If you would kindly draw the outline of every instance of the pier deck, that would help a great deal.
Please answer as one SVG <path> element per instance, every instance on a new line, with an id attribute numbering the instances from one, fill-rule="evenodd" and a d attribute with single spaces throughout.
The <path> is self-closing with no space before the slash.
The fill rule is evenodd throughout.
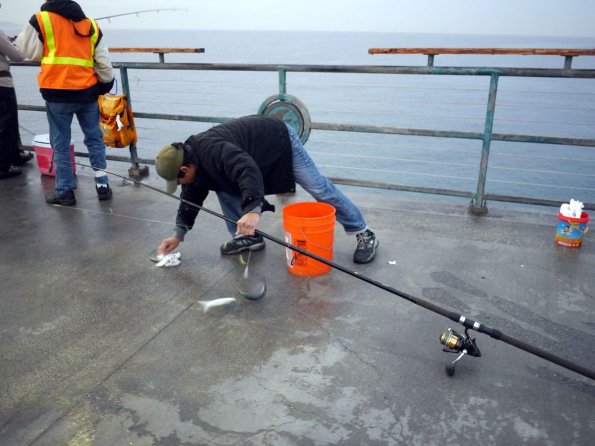
<path id="1" fill-rule="evenodd" d="M 149 251 L 171 232 L 177 201 L 112 176 L 113 199 L 107 203 L 96 200 L 91 169 L 78 168 L 77 206 L 70 208 L 46 206 L 43 194 L 53 188 L 53 179 L 40 176 L 34 163 L 26 167 L 24 175 L 0 183 L 2 251 L 0 262 L 0 444 L 5 445 L 466 445 L 589 445 L 595 437 L 595 384 L 592 380 L 475 332 L 483 357 L 459 360 L 454 378 L 445 375 L 444 364 L 456 356 L 442 352 L 438 337 L 447 327 L 464 330 L 446 319 L 337 270 L 321 277 L 301 278 L 287 273 L 284 248 L 268 241 L 264 251 L 251 254 L 251 271 L 266 277 L 267 294 L 260 302 L 238 298 L 237 303 L 203 312 L 197 301 L 232 296 L 243 269 L 237 257 L 221 257 L 218 246 L 228 237 L 223 220 L 202 213 L 182 246 L 182 264 L 173 268 L 157 268 L 148 258 Z M 595 235 L 587 233 L 582 249 L 555 246 L 556 208 L 490 205 L 488 216 L 477 217 L 467 214 L 467 202 L 345 186 L 346 193 L 359 205 L 381 241 L 376 260 L 369 265 L 354 265 L 350 259 L 356 242 L 336 228 L 334 261 L 397 289 L 458 312 L 590 369 L 595 369 Z M 311 200 L 302 190 L 295 195 L 272 197 L 279 209 L 263 216 L 259 229 L 282 239 L 283 229 L 280 207 L 287 202 Z M 108 168 L 125 176 L 128 165 L 112 162 Z M 162 187 L 152 167 L 145 182 Z M 212 193 L 205 206 L 220 211 Z"/>

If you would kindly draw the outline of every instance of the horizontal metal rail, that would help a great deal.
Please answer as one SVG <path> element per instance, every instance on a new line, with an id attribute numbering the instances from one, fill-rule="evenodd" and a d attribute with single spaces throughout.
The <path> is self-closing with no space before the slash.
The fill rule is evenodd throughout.
<path id="1" fill-rule="evenodd" d="M 595 78 L 595 69 L 575 69 L 571 70 L 557 69 L 501 67 L 444 67 L 372 65 L 299 65 L 289 64 L 285 65 L 263 64 L 202 63 L 166 63 L 168 64 L 141 62 L 114 62 L 113 66 L 120 69 L 151 70 L 221 71 L 264 72 L 275 72 L 336 73 L 423 75 L 479 76 L 522 77 L 555 78 L 574 78 L 591 79 Z M 39 64 L 32 62 L 14 62 L 13 66 L 36 66 Z"/>
<path id="2" fill-rule="evenodd" d="M 432 67 L 373 65 L 312 65 L 290 64 L 285 65 L 265 64 L 200 63 L 169 63 L 113 62 L 114 68 L 126 69 L 212 71 L 278 72 L 282 70 L 286 72 L 327 73 L 353 73 L 431 75 L 489 76 L 493 75 L 519 77 L 570 78 L 595 78 L 595 69 L 576 69 L 570 70 L 533 68 L 497 67 Z"/>
<path id="3" fill-rule="evenodd" d="M 595 79 L 595 69 L 566 69 L 499 67 L 459 67 L 364 65 L 245 64 L 223 63 L 157 63 L 135 62 L 113 62 L 114 67 L 120 70 L 123 91 L 132 102 L 130 87 L 128 83 L 128 70 L 236 71 L 241 72 L 277 72 L 279 77 L 279 96 L 282 100 L 286 94 L 286 76 L 288 72 L 301 73 L 330 73 L 459 76 L 483 76 L 491 78 L 490 95 L 487 106 L 485 128 L 483 133 L 432 129 L 391 127 L 340 123 L 311 122 L 311 128 L 319 130 L 402 135 L 479 140 L 483 141 L 482 158 L 480 166 L 477 189 L 475 193 L 456 190 L 402 185 L 343 178 L 331 178 L 340 184 L 471 198 L 470 211 L 480 214 L 487 211 L 486 200 L 545 205 L 552 206 L 560 204 L 551 200 L 491 194 L 484 191 L 488 162 L 489 148 L 491 141 L 501 141 L 550 144 L 573 146 L 595 147 L 595 139 L 499 133 L 492 133 L 492 126 L 498 78 L 504 77 L 564 78 L 569 79 Z M 231 117 L 202 116 L 141 112 L 135 111 L 135 118 L 181 121 L 220 123 L 228 121 Z M 26 105 L 19 105 L 20 110 L 43 111 L 45 107 Z M 595 50 L 567 50 L 571 52 L 581 52 L 587 55 L 595 54 Z M 132 159 L 133 163 L 143 162 L 153 164 L 152 160 Z M 35 63 L 24 62 L 13 64 L 18 66 L 38 65 Z M 585 209 L 595 209 L 595 203 L 585 203 Z M 110 157 L 110 159 L 123 161 L 131 159 L 122 157 Z"/>

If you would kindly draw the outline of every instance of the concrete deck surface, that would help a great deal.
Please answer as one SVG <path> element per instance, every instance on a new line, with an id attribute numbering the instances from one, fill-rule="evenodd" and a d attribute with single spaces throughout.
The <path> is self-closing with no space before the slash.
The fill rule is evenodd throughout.
<path id="1" fill-rule="evenodd" d="M 53 188 L 53 179 L 40 176 L 35 163 L 26 167 L 24 176 L 0 182 L 2 256 L 0 260 L 0 445 L 309 445 L 594 445 L 595 433 L 595 384 L 592 380 L 481 334 L 473 333 L 484 356 L 460 360 L 454 378 L 445 375 L 444 364 L 456 356 L 443 352 L 438 337 L 448 326 L 462 332 L 462 326 L 339 271 L 312 278 L 295 277 L 286 271 L 285 248 L 268 241 L 266 250 L 251 255 L 251 272 L 264 276 L 268 289 L 264 299 L 254 302 L 238 296 L 236 285 L 244 270 L 237 257 L 221 257 L 218 246 L 227 238 L 224 222 L 202 213 L 182 248 L 182 264 L 176 267 L 158 269 L 148 258 L 149 251 L 172 230 L 177 201 L 112 176 L 114 196 L 110 202 L 97 201 L 90 169 L 78 167 L 77 207 L 69 208 L 46 206 L 43 194 Z M 364 189 L 342 187 L 361 208 L 381 241 L 376 261 L 359 267 L 350 260 L 356 242 L 336 228 L 334 261 L 402 291 L 463 314 L 590 369 L 595 369 L 595 235 L 587 234 L 580 250 L 555 246 L 556 209 L 489 204 L 490 214 L 481 218 L 466 214 L 467 202 Z M 280 210 L 262 217 L 260 230 L 283 239 L 283 221 Z M 236 295 L 237 303 L 203 312 L 197 301 Z M 311 200 L 300 190 L 295 196 L 271 197 L 281 207 L 284 203 Z M 124 175 L 129 165 L 110 161 L 109 169 Z M 147 184 L 162 186 L 152 168 Z M 217 201 L 211 195 L 205 205 L 219 212 Z"/>

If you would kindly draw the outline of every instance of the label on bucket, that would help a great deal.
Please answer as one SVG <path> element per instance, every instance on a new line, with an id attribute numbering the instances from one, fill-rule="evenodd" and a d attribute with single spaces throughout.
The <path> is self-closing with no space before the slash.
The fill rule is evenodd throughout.
<path id="1" fill-rule="evenodd" d="M 286 253 L 286 257 L 287 265 L 289 268 L 293 268 L 293 266 L 292 259 L 294 255 L 294 251 L 288 248 L 285 249 Z M 290 232 L 285 232 L 285 242 L 291 244 L 292 244 L 292 236 Z"/>
<path id="2" fill-rule="evenodd" d="M 293 268 L 296 266 L 305 266 L 307 263 L 308 257 L 300 253 L 290 249 L 286 247 L 286 254 L 287 264 L 289 268 Z M 305 240 L 296 240 L 292 242 L 292 237 L 291 233 L 285 233 L 285 241 L 301 249 L 306 250 L 307 244 Z"/>

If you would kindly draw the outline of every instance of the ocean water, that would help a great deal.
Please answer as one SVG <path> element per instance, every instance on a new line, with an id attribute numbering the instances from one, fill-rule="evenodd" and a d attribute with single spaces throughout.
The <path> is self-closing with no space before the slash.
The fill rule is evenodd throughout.
<path id="1" fill-rule="evenodd" d="M 343 65 L 425 65 L 428 59 L 422 55 L 368 55 L 368 49 L 375 47 L 431 47 L 594 48 L 595 39 L 573 38 L 380 33 L 256 32 L 181 30 L 164 31 L 111 29 L 104 24 L 104 36 L 109 47 L 189 47 L 206 49 L 202 54 L 166 55 L 166 62 Z M 472 132 L 483 132 L 489 85 L 488 77 L 395 75 L 289 72 L 287 76 L 287 92 L 299 98 L 306 106 L 314 123 L 355 124 Z M 409 185 L 475 191 L 481 152 L 481 141 L 313 130 L 306 147 L 326 175 Z M 273 72 L 128 70 L 134 111 L 224 117 L 236 117 L 255 113 L 266 98 L 278 92 L 278 74 Z M 540 79 L 503 77 L 499 81 L 493 132 L 595 139 L 595 79 Z M 486 192 L 567 201 L 572 198 L 595 203 L 595 148 L 503 142 L 492 142 Z M 213 124 L 137 119 L 139 156 L 152 159 L 162 145 L 204 130 Z M 561 68 L 565 59 L 555 56 L 435 56 L 435 66 L 487 66 Z M 41 105 L 42 101 L 35 85 L 36 68 L 13 67 L 20 103 Z M 33 135 L 48 132 L 43 113 L 21 112 L 21 132 L 25 141 Z M 112 53 L 113 61 L 158 62 L 157 54 Z M 573 68 L 595 69 L 595 57 L 578 57 L 573 60 Z M 82 135 L 75 130 L 73 137 L 77 151 L 82 148 Z M 110 154 L 118 154 L 118 149 L 110 149 Z"/>

